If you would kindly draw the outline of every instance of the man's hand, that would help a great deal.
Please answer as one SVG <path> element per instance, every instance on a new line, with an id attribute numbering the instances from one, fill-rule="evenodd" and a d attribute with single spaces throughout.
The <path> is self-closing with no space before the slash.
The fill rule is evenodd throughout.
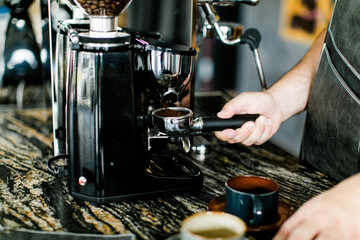
<path id="1" fill-rule="evenodd" d="M 283 118 L 275 103 L 271 94 L 265 91 L 266 92 L 246 92 L 239 95 L 227 103 L 218 114 L 218 118 L 228 118 L 238 114 L 261 114 L 255 122 L 247 122 L 242 127 L 235 130 L 231 129 L 227 129 L 223 131 L 214 133 L 220 140 L 227 141 L 230 143 L 241 143 L 245 145 L 250 145 L 254 144 L 259 145 L 263 143 L 273 136 L 278 129 Z"/>
<path id="2" fill-rule="evenodd" d="M 297 212 L 284 223 L 275 237 L 274 240 L 310 240 L 314 239 L 319 240 L 353 240 L 360 239 L 360 174 L 358 174 L 342 182 L 335 187 L 306 202 Z"/>

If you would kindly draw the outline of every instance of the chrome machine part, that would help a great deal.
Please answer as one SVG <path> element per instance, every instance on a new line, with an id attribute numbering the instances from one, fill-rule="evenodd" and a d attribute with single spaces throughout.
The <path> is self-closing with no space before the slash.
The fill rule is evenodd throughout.
<path id="1" fill-rule="evenodd" d="M 244 27 L 241 25 L 236 23 L 230 22 L 218 22 L 219 27 L 222 34 L 225 38 L 231 41 L 237 39 L 239 39 L 242 35 L 244 31 Z M 206 38 L 219 38 L 216 30 L 213 26 L 208 24 L 205 28 L 204 34 Z"/>
<path id="2" fill-rule="evenodd" d="M 203 10 L 206 16 L 208 23 L 215 31 L 218 37 L 221 41 L 222 42 L 227 45 L 235 45 L 239 43 L 240 43 L 240 35 L 239 37 L 235 39 L 231 39 L 231 40 L 226 37 L 221 30 L 219 23 L 219 17 L 214 7 L 209 3 L 202 3 L 204 4 L 200 4 L 201 9 Z"/>
<path id="3" fill-rule="evenodd" d="M 191 128 L 195 130 L 202 130 L 204 122 L 203 124 L 203 122 L 202 118 L 197 118 L 192 121 L 192 125 Z"/>
<path id="4" fill-rule="evenodd" d="M 167 104 L 179 101 L 192 79 L 194 66 L 194 58 L 197 53 L 195 49 L 187 46 L 161 41 L 151 41 L 147 42 L 138 38 L 139 47 L 140 46 L 145 50 L 145 54 L 137 55 L 138 60 L 142 64 L 135 63 L 142 66 L 147 66 L 147 71 L 151 73 L 151 77 L 154 78 L 152 90 L 153 94 L 158 95 L 160 102 Z M 144 58 L 140 56 L 145 56 Z"/>
<path id="5" fill-rule="evenodd" d="M 190 152 L 191 148 L 191 142 L 189 138 L 190 137 L 180 137 L 180 139 L 182 143 L 182 147 L 186 153 Z"/>
<path id="6" fill-rule="evenodd" d="M 258 49 L 257 48 L 253 50 L 253 53 L 256 66 L 259 77 L 260 83 L 263 91 L 267 89 L 267 86 L 263 69 L 259 53 Z"/>
<path id="7" fill-rule="evenodd" d="M 108 16 L 91 16 L 90 18 L 89 16 L 90 24 L 90 33 L 96 33 L 111 32 L 115 32 L 117 28 L 118 17 Z"/>

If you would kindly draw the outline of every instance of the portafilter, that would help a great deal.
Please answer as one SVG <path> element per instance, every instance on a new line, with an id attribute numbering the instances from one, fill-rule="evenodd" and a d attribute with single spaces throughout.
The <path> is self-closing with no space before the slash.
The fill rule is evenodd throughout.
<path id="1" fill-rule="evenodd" d="M 230 128 L 234 129 L 239 128 L 245 123 L 249 121 L 254 121 L 260 116 L 257 114 L 251 114 L 237 115 L 231 118 L 227 119 L 223 119 L 216 117 L 206 116 L 193 119 L 193 113 L 190 109 L 182 107 L 170 107 L 166 108 L 160 108 L 156 110 L 152 113 L 152 119 L 154 127 L 161 133 L 170 134 L 175 134 L 184 133 L 188 131 L 200 131 L 204 132 L 215 131 L 219 131 Z"/>

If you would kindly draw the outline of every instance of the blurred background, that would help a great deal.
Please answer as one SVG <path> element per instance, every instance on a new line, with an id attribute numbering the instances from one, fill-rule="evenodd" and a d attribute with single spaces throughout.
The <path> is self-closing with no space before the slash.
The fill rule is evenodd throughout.
<path id="1" fill-rule="evenodd" d="M 67 19 L 71 17 L 71 13 L 67 6 L 54 0 L 50 1 L 53 14 L 50 24 L 47 13 L 47 0 L 15 0 L 0 0 L 0 110 L 30 107 L 51 107 L 51 96 L 49 40 L 47 32 L 51 23 L 54 34 L 58 19 Z M 242 24 L 246 28 L 256 28 L 260 31 L 262 38 L 259 50 L 268 87 L 276 82 L 281 76 L 298 62 L 305 53 L 316 36 L 330 21 L 333 0 L 262 0 L 256 7 L 240 4 L 230 7 L 215 7 L 222 21 L 228 21 Z M 196 70 L 195 91 L 213 91 L 221 89 L 231 90 L 235 94 L 247 91 L 261 91 L 260 85 L 252 54 L 249 48 L 243 45 L 233 46 L 227 46 L 213 39 L 204 39 L 201 45 Z M 299 154 L 305 114 L 301 113 L 284 122 L 278 132 L 270 141 L 296 156 Z M 133 0 L 134 4 L 141 0 Z"/>

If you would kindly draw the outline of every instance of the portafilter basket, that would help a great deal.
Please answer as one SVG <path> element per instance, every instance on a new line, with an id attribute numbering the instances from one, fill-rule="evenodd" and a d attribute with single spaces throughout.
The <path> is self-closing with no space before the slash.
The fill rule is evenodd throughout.
<path id="1" fill-rule="evenodd" d="M 181 133 L 187 131 L 190 127 L 192 122 L 193 114 L 192 110 L 182 107 L 171 107 L 167 108 L 160 108 L 154 111 L 152 114 L 153 125 L 162 133 L 173 134 Z"/>
<path id="2" fill-rule="evenodd" d="M 183 133 L 189 130 L 204 131 L 202 132 L 213 131 L 219 131 L 230 128 L 234 129 L 239 128 L 245 123 L 249 121 L 255 121 L 260 116 L 257 114 L 251 114 L 237 115 L 231 118 L 227 119 L 223 119 L 216 117 L 201 117 L 193 119 L 193 113 L 190 109 L 182 107 L 170 107 L 166 108 L 159 108 L 152 113 L 153 126 L 161 132 L 167 134 L 176 134 Z"/>

